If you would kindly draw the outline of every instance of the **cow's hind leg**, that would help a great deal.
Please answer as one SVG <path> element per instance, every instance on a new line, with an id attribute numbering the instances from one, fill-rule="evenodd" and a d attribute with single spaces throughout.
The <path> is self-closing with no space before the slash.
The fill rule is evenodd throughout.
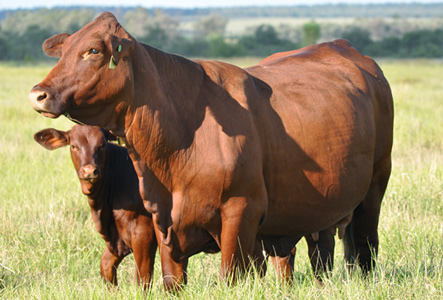
<path id="1" fill-rule="evenodd" d="M 116 256 L 110 252 L 108 248 L 106 247 L 101 259 L 100 270 L 101 268 L 101 275 L 104 280 L 116 286 L 118 285 L 117 276 L 117 270 L 118 266 L 124 257 L 120 257 Z"/>
<path id="2" fill-rule="evenodd" d="M 351 222 L 346 229 L 344 238 L 345 256 L 347 262 L 351 267 L 357 260 L 365 275 L 375 267 L 375 259 L 378 253 L 379 238 L 378 237 L 378 226 L 381 203 L 386 189 L 390 174 L 391 167 L 390 158 L 383 163 L 379 163 L 374 169 L 374 173 L 369 190 L 363 201 L 354 211 L 353 217 Z"/>
<path id="3" fill-rule="evenodd" d="M 310 235 L 305 237 L 308 247 L 308 252 L 310 260 L 314 275 L 319 284 L 323 283 L 321 278 L 323 274 L 328 274 L 328 271 L 331 271 L 333 267 L 334 257 L 335 242 L 334 235 L 330 229 L 326 229 L 319 232 L 317 241 Z"/>

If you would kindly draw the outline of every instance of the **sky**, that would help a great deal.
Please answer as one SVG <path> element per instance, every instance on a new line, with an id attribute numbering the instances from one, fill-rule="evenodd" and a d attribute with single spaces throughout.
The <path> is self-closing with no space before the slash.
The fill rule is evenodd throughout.
<path id="1" fill-rule="evenodd" d="M 212 0 L 208 1 L 196 0 L 91 0 L 5 0 L 0 0 L 0 10 L 5 9 L 31 8 L 40 7 L 44 7 L 51 8 L 57 6 L 83 5 L 88 6 L 142 6 L 147 8 L 158 7 L 196 8 L 209 7 L 228 7 L 232 6 L 236 7 L 243 6 L 269 6 L 272 1 L 272 6 L 285 5 L 298 5 L 321 4 L 356 3 L 409 3 L 413 2 L 418 3 L 441 3 L 443 0 Z"/>

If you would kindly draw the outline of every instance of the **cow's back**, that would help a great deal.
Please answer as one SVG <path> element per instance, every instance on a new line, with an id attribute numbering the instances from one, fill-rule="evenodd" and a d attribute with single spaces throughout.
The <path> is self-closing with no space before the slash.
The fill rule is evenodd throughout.
<path id="1" fill-rule="evenodd" d="M 286 53 L 273 55 L 247 71 L 256 78 L 256 85 L 272 91 L 270 98 L 266 99 L 257 94 L 257 100 L 251 108 L 261 140 L 264 174 L 269 200 L 268 219 L 260 234 L 275 233 L 275 228 L 283 228 L 281 234 L 307 233 L 330 226 L 333 221 L 344 217 L 362 201 L 371 183 L 374 166 L 377 162 L 389 158 L 392 145 L 393 104 L 389 86 L 381 71 L 372 59 L 361 55 L 345 41 L 341 40 L 331 43 L 325 43 Z"/>

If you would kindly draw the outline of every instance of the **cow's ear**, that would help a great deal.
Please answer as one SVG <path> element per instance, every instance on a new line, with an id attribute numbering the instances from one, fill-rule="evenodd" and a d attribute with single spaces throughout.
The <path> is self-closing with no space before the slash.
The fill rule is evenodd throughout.
<path id="1" fill-rule="evenodd" d="M 61 55 L 61 50 L 65 40 L 71 35 L 66 33 L 62 33 L 54 36 L 48 39 L 43 43 L 42 48 L 45 53 L 49 56 L 54 57 L 60 57 Z"/>
<path id="2" fill-rule="evenodd" d="M 109 141 L 117 141 L 117 137 L 113 134 L 107 130 L 106 130 L 102 128 L 103 129 L 101 129 L 104 135 L 106 140 Z"/>
<path id="3" fill-rule="evenodd" d="M 69 144 L 69 132 L 60 131 L 52 128 L 48 128 L 40 131 L 34 134 L 34 140 L 47 149 L 52 150 L 65 146 Z"/>
<path id="4" fill-rule="evenodd" d="M 134 42 L 131 40 L 124 38 L 120 38 L 116 36 L 115 35 L 112 39 L 111 44 L 112 50 L 111 48 L 112 57 L 111 55 L 111 60 L 109 66 L 110 69 L 114 69 L 119 63 L 122 60 L 126 57 L 128 57 L 132 51 L 134 46 Z"/>

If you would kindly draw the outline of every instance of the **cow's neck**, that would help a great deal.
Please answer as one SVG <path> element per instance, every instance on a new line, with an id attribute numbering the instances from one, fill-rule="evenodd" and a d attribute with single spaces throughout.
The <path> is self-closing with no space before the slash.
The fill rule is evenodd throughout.
<path id="1" fill-rule="evenodd" d="M 141 44 L 136 50 L 138 50 L 136 57 L 142 61 L 133 61 L 134 69 L 135 93 L 134 102 L 125 121 L 125 132 L 128 148 L 132 148 L 138 157 L 131 155 L 133 159 L 143 161 L 147 167 L 154 171 L 158 177 L 166 177 L 171 175 L 164 170 L 170 170 L 170 166 L 180 155 L 186 155 L 194 140 L 195 131 L 201 124 L 205 109 L 205 105 L 199 97 L 205 74 L 202 68 L 194 62 L 181 57 L 165 53 L 157 49 Z"/>

